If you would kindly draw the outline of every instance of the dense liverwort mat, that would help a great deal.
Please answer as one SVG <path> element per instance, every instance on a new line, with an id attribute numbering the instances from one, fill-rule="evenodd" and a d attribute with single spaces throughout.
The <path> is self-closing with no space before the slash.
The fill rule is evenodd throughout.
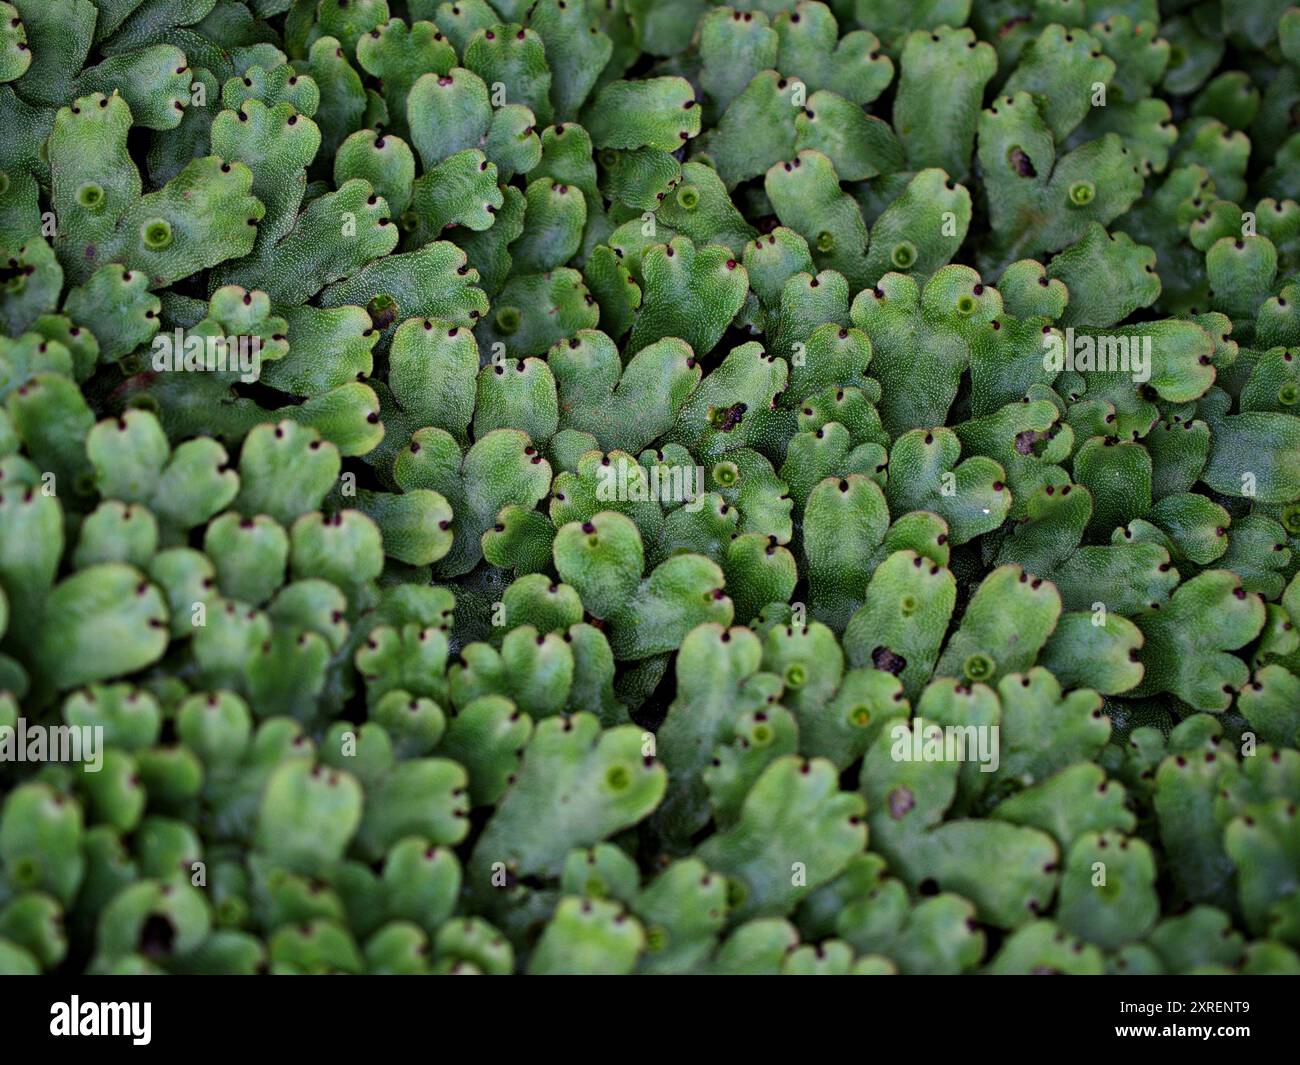
<path id="1" fill-rule="evenodd" d="M 844 0 L 715 6 L 702 0 L 14 0 L 0 4 L 0 885 L 0 969 L 16 972 L 951 973 L 1300 972 L 1300 204 L 1300 10 L 1277 0 Z"/>

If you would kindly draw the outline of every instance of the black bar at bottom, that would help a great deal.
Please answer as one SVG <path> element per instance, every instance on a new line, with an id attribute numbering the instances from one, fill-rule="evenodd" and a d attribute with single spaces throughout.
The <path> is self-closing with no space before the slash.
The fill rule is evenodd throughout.
<path id="1" fill-rule="evenodd" d="M 237 1052 L 284 1045 L 300 1053 L 374 1053 L 412 1041 L 432 1049 L 453 1036 L 460 1045 L 536 1054 L 548 1040 L 600 1037 L 603 1048 L 640 1045 L 705 1050 L 773 1052 L 772 1040 L 821 1041 L 841 1033 L 868 1054 L 909 1043 L 929 1055 L 944 1049 L 1087 1050 L 1130 1047 L 1136 1052 L 1202 1047 L 1220 1055 L 1238 1049 L 1295 1054 L 1295 980 L 1255 977 L 1047 979 L 1033 977 L 888 979 L 835 986 L 785 979 L 779 987 L 713 977 L 678 989 L 584 978 L 582 988 L 534 978 L 524 986 L 443 979 L 437 983 L 399 978 L 277 979 L 202 977 L 155 980 L 120 978 L 9 978 L 0 983 L 0 1007 L 6 1056 L 22 1050 L 90 1052 L 110 1045 L 128 1054 L 166 1051 Z"/>

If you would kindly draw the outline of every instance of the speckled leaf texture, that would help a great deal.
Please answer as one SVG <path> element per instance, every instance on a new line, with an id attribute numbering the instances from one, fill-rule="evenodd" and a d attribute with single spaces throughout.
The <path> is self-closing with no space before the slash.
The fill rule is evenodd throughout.
<path id="1" fill-rule="evenodd" d="M 1300 10 L 1283 0 L 763 0 L 0 0 L 0 974 L 1300 974 Z"/>

